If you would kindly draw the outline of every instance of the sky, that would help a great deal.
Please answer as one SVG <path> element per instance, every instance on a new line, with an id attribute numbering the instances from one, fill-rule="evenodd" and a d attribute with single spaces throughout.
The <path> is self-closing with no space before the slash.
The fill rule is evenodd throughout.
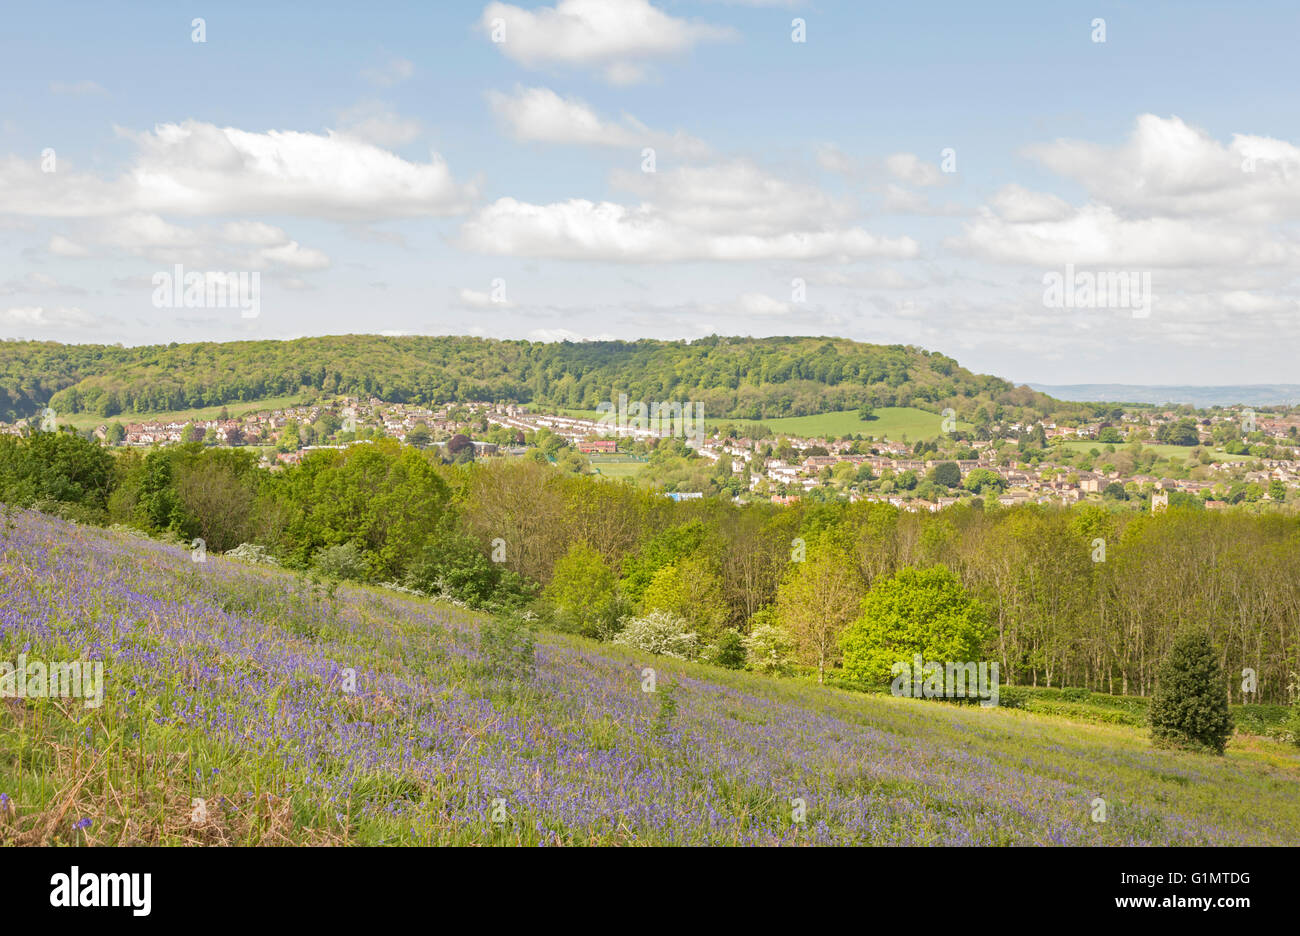
<path id="1" fill-rule="evenodd" d="M 1226 384 L 1294 381 L 1300 296 L 1300 95 L 1296 95 L 1300 3 L 881 3 L 760 0 L 553 0 L 549 3 L 200 3 L 45 3 L 7 6 L 0 36 L 0 337 L 136 344 L 357 333 L 462 334 L 547 341 L 753 335 L 828 335 L 942 351 L 972 370 L 1031 383 Z"/>

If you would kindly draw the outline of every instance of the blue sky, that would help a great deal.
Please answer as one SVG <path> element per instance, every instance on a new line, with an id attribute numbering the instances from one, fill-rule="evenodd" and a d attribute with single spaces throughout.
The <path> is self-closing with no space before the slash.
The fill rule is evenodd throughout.
<path id="1" fill-rule="evenodd" d="M 1294 380 L 1295 323 L 1300 307 L 1300 170 L 1294 47 L 1300 13 L 1295 4 L 1108 3 L 906 4 L 553 0 L 549 3 L 289 4 L 34 4 L 8 9 L 0 56 L 0 336 L 130 344 L 382 331 L 555 339 L 821 334 L 939 349 L 974 369 L 1032 382 L 1240 383 Z M 218 306 L 175 307 L 157 300 L 154 278 L 180 264 L 191 274 L 259 273 L 257 316 Z M 1045 276 L 1148 276 L 1150 309 L 1045 303 Z M 791 42 L 793 19 L 804 21 L 806 42 Z M 194 42 L 193 17 L 203 17 L 205 42 Z"/>

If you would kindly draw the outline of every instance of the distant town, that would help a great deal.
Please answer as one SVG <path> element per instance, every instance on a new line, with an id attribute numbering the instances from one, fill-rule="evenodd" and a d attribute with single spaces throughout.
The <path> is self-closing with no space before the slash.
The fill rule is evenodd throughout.
<path id="1" fill-rule="evenodd" d="M 81 431 L 109 446 L 134 447 L 192 443 L 257 449 L 262 465 L 274 471 L 316 451 L 389 438 L 415 447 L 436 447 L 448 461 L 531 456 L 573 473 L 596 474 L 656 487 L 676 499 L 719 495 L 787 504 L 803 499 L 886 502 L 907 510 L 936 511 L 974 497 L 1004 505 L 1112 501 L 1152 510 L 1189 499 L 1212 510 L 1234 505 L 1277 506 L 1300 501 L 1300 412 L 1112 406 L 1105 419 L 1068 426 L 1049 422 L 956 424 L 937 413 L 928 439 L 871 435 L 873 413 L 862 413 L 863 431 L 839 436 L 778 433 L 761 423 L 714 421 L 691 428 L 681 405 L 653 404 L 629 422 L 574 412 L 542 412 L 512 404 L 471 402 L 430 407 L 347 397 L 335 400 L 230 414 L 227 407 L 213 417 L 130 422 L 112 421 Z M 22 434 L 58 418 L 47 414 L 0 425 L 0 433 Z M 667 417 L 652 418 L 661 406 Z"/>

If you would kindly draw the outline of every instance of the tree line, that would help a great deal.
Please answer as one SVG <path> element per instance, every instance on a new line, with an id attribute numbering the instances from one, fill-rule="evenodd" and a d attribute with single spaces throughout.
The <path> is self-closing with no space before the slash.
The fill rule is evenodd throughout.
<path id="1" fill-rule="evenodd" d="M 463 337 L 351 335 L 276 341 L 172 344 L 131 348 L 27 342 L 0 342 L 0 386 L 5 387 L 8 414 L 30 415 L 47 403 L 60 413 L 85 412 L 107 417 L 198 408 L 296 395 L 377 397 L 388 402 L 428 404 L 476 400 L 590 409 L 622 392 L 637 401 L 700 401 L 708 418 L 762 419 L 882 406 L 916 406 L 938 412 L 950 406 L 964 419 L 982 409 L 1012 417 L 1091 412 L 1087 405 L 1062 402 L 995 377 L 973 374 L 945 355 L 903 345 L 870 345 L 837 338 L 702 338 L 691 342 L 659 340 L 545 343 Z"/>
<path id="2" fill-rule="evenodd" d="M 736 504 L 722 497 L 679 502 L 629 484 L 569 474 L 528 458 L 448 464 L 437 453 L 386 440 L 308 454 L 299 465 L 267 472 L 249 452 L 190 444 L 114 453 L 69 432 L 0 437 L 0 497 L 5 503 L 54 510 L 86 522 L 119 523 L 204 544 L 213 553 L 255 542 L 289 567 L 374 583 L 395 583 L 498 612 L 525 612 L 559 628 L 609 640 L 637 616 L 662 611 L 698 637 L 701 656 L 732 659 L 741 640 L 776 670 L 802 665 L 834 676 L 842 671 L 841 643 L 872 589 L 906 571 L 944 569 L 984 611 L 981 651 L 1010 684 L 1078 687 L 1118 694 L 1151 695 L 1157 670 L 1181 624 L 1204 625 L 1238 700 L 1243 670 L 1254 671 L 1260 701 L 1287 701 L 1300 665 L 1300 519 L 1289 515 L 1177 509 L 1151 514 L 1113 512 L 1102 506 L 1000 508 L 979 498 L 937 513 L 903 511 L 883 503 Z"/>

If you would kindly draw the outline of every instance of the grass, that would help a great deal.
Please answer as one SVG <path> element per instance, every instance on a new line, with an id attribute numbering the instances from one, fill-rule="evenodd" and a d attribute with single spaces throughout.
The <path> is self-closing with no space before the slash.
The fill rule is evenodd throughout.
<path id="1" fill-rule="evenodd" d="M 1130 443 L 1101 443 L 1094 440 L 1065 441 L 1062 446 L 1076 452 L 1089 453 L 1093 448 L 1103 453 L 1095 460 L 1100 463 L 1111 457 L 1106 451 L 1107 445 L 1114 445 L 1117 454 L 1124 450 Z M 1179 458 L 1187 464 L 1193 447 L 1154 443 L 1142 443 L 1143 451 L 1154 451 L 1160 459 Z M 1252 457 L 1243 455 L 1231 455 L 1218 448 L 1212 448 L 1208 450 L 1213 461 L 1220 462 L 1246 461 Z"/>
<path id="2" fill-rule="evenodd" d="M 775 434 L 809 438 L 839 438 L 843 436 L 859 434 L 896 441 L 906 440 L 910 442 L 933 439 L 941 435 L 943 416 L 912 407 L 882 407 L 875 410 L 873 420 L 861 420 L 856 410 L 838 411 L 816 415 L 755 420 L 705 418 L 706 427 L 711 428 L 723 425 L 733 425 L 746 432 L 763 425 Z M 559 414 L 574 418 L 595 419 L 600 415 L 595 410 L 562 410 Z M 959 421 L 956 428 L 969 429 L 971 424 Z"/>
<path id="3" fill-rule="evenodd" d="M 634 478 L 646 467 L 646 460 L 633 458 L 625 455 L 594 455 L 589 457 L 590 462 L 600 475 L 616 479 Z"/>
<path id="4" fill-rule="evenodd" d="M 0 733 L 0 795 L 0 844 L 1067 844 L 1300 844 L 1300 753 L 1268 737 L 1237 736 L 1222 758 L 1154 750 L 1140 727 L 1009 708 L 990 709 L 857 693 L 672 660 L 567 635 L 539 633 L 532 675 L 506 678 L 483 653 L 480 616 L 436 602 L 376 588 L 316 586 L 290 573 L 213 557 L 199 565 L 178 547 L 20 511 L 0 523 L 0 659 L 100 659 L 108 686 L 101 708 L 73 699 L 3 699 L 6 730 Z M 1092 800 L 1107 800 L 1107 822 L 1092 822 Z M 806 821 L 791 818 L 795 799 L 807 803 Z M 643 692 L 647 668 L 655 670 L 656 692 Z"/>

